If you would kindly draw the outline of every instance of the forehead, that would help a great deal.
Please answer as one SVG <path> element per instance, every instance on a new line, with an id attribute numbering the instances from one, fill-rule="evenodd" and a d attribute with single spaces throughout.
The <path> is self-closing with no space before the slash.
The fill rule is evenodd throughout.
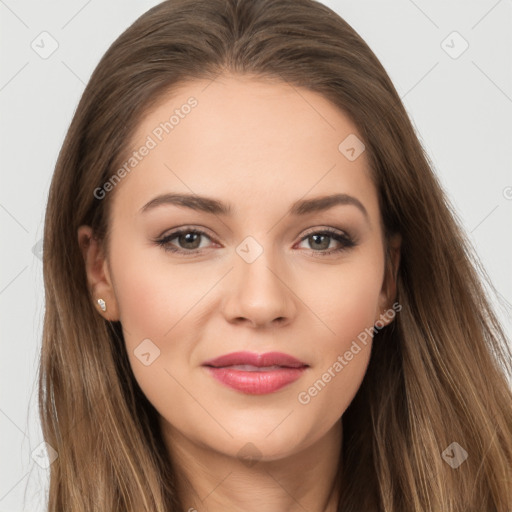
<path id="1" fill-rule="evenodd" d="M 370 177 L 367 158 L 362 145 L 362 138 L 350 118 L 325 98 L 317 93 L 282 82 L 222 74 L 214 80 L 200 80 L 184 83 L 167 94 L 144 117 L 137 128 L 124 163 L 129 171 L 116 187 L 113 208 L 130 208 L 125 214 L 132 214 L 155 195 L 170 192 L 178 192 L 222 198 L 237 208 L 289 204 L 300 198 L 340 192 L 358 196 L 373 216 L 378 215 L 376 190 Z M 356 150 L 347 155 L 346 150 L 352 147 Z"/>

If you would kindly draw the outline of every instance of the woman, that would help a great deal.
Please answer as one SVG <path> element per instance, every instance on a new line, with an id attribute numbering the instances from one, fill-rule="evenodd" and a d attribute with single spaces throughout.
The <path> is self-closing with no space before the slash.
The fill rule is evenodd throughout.
<path id="1" fill-rule="evenodd" d="M 192 510 L 341 511 L 508 511 L 512 506 L 512 393 L 507 379 L 512 373 L 510 348 L 481 285 L 477 262 L 432 169 L 389 77 L 370 49 L 347 23 L 322 4 L 309 0 L 175 0 L 163 2 L 143 15 L 114 42 L 95 70 L 79 104 L 57 163 L 48 200 L 43 247 L 46 305 L 40 379 L 40 409 L 45 441 L 59 454 L 50 467 L 49 510 L 172 511 Z"/>

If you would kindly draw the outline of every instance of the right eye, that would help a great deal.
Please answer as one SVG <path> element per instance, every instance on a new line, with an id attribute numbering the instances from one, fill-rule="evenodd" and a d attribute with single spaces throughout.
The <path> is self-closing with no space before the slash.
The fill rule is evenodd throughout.
<path id="1" fill-rule="evenodd" d="M 211 239 L 205 232 L 194 228 L 181 228 L 170 233 L 155 242 L 166 251 L 174 253 L 189 254 L 195 254 L 203 249 L 200 244 L 202 236 Z M 176 239 L 181 246 L 176 248 L 176 244 L 170 242 Z"/>

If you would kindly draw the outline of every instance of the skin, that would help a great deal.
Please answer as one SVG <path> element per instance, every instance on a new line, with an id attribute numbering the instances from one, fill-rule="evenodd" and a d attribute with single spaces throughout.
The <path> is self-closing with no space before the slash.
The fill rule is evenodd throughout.
<path id="1" fill-rule="evenodd" d="M 393 275 L 385 273 L 384 245 L 377 191 L 370 177 L 366 152 L 350 162 L 337 147 L 350 134 L 360 135 L 348 117 L 320 95 L 282 83 L 224 74 L 213 81 L 193 81 L 178 87 L 141 121 L 132 142 L 133 149 L 139 148 L 153 130 L 192 95 L 199 103 L 114 189 L 111 215 L 112 231 L 108 259 L 88 226 L 80 226 L 78 234 L 93 299 L 104 298 L 108 311 L 97 310 L 107 320 L 121 320 L 130 362 L 139 385 L 161 416 L 160 424 L 169 453 L 182 476 L 178 486 L 185 510 L 212 511 L 335 511 L 338 492 L 334 485 L 343 433 L 340 419 L 361 385 L 369 360 L 372 340 L 306 404 L 298 402 L 298 393 L 306 391 L 347 350 L 365 328 L 370 329 L 392 305 L 396 291 Z M 212 378 L 201 365 L 205 360 L 239 350 L 258 352 L 278 351 L 289 354 L 310 365 L 298 380 L 276 392 L 257 396 L 235 391 Z M 232 205 L 234 216 L 226 217 L 165 204 L 141 214 L 141 207 L 163 192 L 192 193 L 212 197 Z M 203 252 L 192 257 L 167 252 L 154 241 L 184 224 L 206 232 L 200 243 Z M 341 205 L 300 217 L 286 214 L 294 200 L 338 193 L 351 194 L 365 206 L 368 218 L 354 205 Z M 318 254 L 342 246 L 332 236 L 319 248 L 309 236 L 328 227 L 351 234 L 357 245 L 324 257 Z M 250 264 L 235 251 L 248 235 L 255 239 L 264 252 Z M 134 352 L 143 339 L 150 339 L 161 353 L 149 366 L 143 365 Z M 392 239 L 393 266 L 398 268 L 400 239 Z M 175 237 L 170 245 L 186 250 L 193 245 Z M 240 455 L 246 450 L 256 457 L 251 463 Z"/>

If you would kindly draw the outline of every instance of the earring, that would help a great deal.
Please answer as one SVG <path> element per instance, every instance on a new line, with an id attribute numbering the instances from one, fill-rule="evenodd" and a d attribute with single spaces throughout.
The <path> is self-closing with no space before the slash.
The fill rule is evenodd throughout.
<path id="1" fill-rule="evenodd" d="M 97 302 L 99 305 L 102 311 L 105 312 L 106 310 L 106 304 L 104 300 L 100 298 L 100 299 L 97 300 Z"/>

